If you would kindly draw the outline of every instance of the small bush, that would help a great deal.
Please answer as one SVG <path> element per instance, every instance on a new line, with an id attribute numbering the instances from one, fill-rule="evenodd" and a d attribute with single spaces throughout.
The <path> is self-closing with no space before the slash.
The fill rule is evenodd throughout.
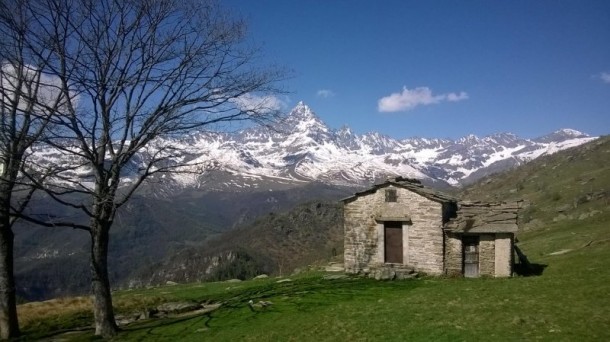
<path id="1" fill-rule="evenodd" d="M 561 200 L 562 197 L 560 193 L 559 192 L 555 192 L 550 195 L 550 200 L 555 202 Z"/>
<path id="2" fill-rule="evenodd" d="M 524 224 L 529 222 L 532 221 L 533 217 L 536 212 L 536 207 L 532 206 L 528 206 L 528 207 L 521 211 L 519 215 L 519 224 Z"/>

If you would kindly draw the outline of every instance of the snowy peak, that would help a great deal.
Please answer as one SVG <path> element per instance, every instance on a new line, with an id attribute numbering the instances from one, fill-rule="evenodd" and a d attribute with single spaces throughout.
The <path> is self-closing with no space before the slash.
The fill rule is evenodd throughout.
<path id="1" fill-rule="evenodd" d="M 287 132 L 295 133 L 296 132 L 307 134 L 328 133 L 330 130 L 320 118 L 312 111 L 310 107 L 305 104 L 301 101 L 291 111 L 279 124 L 281 130 Z"/>
<path id="2" fill-rule="evenodd" d="M 360 145 L 370 151 L 370 153 L 376 154 L 376 155 L 388 153 L 395 152 L 401 147 L 398 141 L 387 136 L 376 132 L 370 132 L 356 139 L 360 142 Z"/>
<path id="3" fill-rule="evenodd" d="M 565 128 L 556 131 L 550 134 L 538 138 L 534 140 L 542 143 L 559 142 L 563 142 L 567 140 L 583 138 L 589 138 L 590 136 L 584 133 L 577 130 Z"/>
<path id="4" fill-rule="evenodd" d="M 480 142 L 480 140 L 477 136 L 473 134 L 470 134 L 468 135 L 458 139 L 456 142 L 456 143 L 461 144 L 466 144 L 464 145 L 472 144 L 476 144 Z"/>
<path id="5" fill-rule="evenodd" d="M 293 108 L 291 112 L 294 112 L 307 113 L 307 114 L 315 116 L 315 115 L 309 106 L 304 103 L 303 101 L 299 101 L 295 107 Z"/>
<path id="6" fill-rule="evenodd" d="M 494 134 L 486 137 L 482 139 L 487 143 L 503 145 L 506 146 L 512 146 L 519 142 L 521 139 L 514 134 L 510 133 L 497 133 L 499 134 Z"/>
<path id="7" fill-rule="evenodd" d="M 337 136 L 345 137 L 352 136 L 354 134 L 350 127 L 344 125 L 336 132 Z"/>

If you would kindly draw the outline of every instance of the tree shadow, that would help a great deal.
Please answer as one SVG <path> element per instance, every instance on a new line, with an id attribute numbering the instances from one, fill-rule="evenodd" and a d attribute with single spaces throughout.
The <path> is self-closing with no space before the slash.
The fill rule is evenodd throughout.
<path id="1" fill-rule="evenodd" d="M 152 319 L 145 322 L 137 323 L 120 329 L 125 333 L 141 331 L 145 332 L 144 336 L 134 339 L 136 340 L 154 340 L 171 338 L 175 338 L 179 340 L 179 337 L 184 335 L 186 332 L 194 330 L 199 327 L 203 326 L 209 328 L 209 322 L 212 318 L 211 311 L 203 314 L 185 317 L 178 317 L 166 318 Z M 179 326 L 182 325 L 181 329 L 171 330 L 163 330 L 164 327 L 173 326 Z M 191 324 L 184 324 L 188 322 Z"/>

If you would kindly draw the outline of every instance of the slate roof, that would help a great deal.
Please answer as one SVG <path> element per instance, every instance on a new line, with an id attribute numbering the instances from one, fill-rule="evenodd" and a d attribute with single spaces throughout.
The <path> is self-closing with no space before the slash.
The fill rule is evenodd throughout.
<path id="1" fill-rule="evenodd" d="M 458 233 L 500 233 L 504 232 L 511 233 L 517 232 L 518 228 L 517 222 L 518 214 L 522 201 L 514 202 L 489 203 L 481 202 L 460 202 L 456 217 L 447 222 L 444 228 L 448 231 Z"/>
<path id="2" fill-rule="evenodd" d="M 389 179 L 384 182 L 374 184 L 372 188 L 359 192 L 358 192 L 351 196 L 343 199 L 340 201 L 348 202 L 361 196 L 373 193 L 379 189 L 391 185 L 409 190 L 436 202 L 452 202 L 457 203 L 457 199 L 454 197 L 449 195 L 424 186 L 419 180 L 401 177 L 397 177 L 395 178 Z"/>

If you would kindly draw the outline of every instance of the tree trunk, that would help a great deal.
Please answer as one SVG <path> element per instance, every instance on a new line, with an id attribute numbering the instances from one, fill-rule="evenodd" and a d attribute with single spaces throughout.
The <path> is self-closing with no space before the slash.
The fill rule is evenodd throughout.
<path id="1" fill-rule="evenodd" d="M 20 335 L 16 305 L 16 297 L 15 284 L 13 270 L 13 257 L 14 235 L 10 226 L 9 216 L 4 212 L 0 214 L 0 338 L 4 340 L 16 337 Z"/>
<path id="2" fill-rule="evenodd" d="M 108 273 L 107 257 L 108 253 L 109 233 L 111 222 L 97 220 L 93 218 L 91 226 L 91 261 L 92 283 L 93 305 L 95 325 L 95 335 L 101 336 L 105 338 L 109 338 L 115 336 L 118 330 L 115 320 L 112 303 L 112 298 Z"/>

